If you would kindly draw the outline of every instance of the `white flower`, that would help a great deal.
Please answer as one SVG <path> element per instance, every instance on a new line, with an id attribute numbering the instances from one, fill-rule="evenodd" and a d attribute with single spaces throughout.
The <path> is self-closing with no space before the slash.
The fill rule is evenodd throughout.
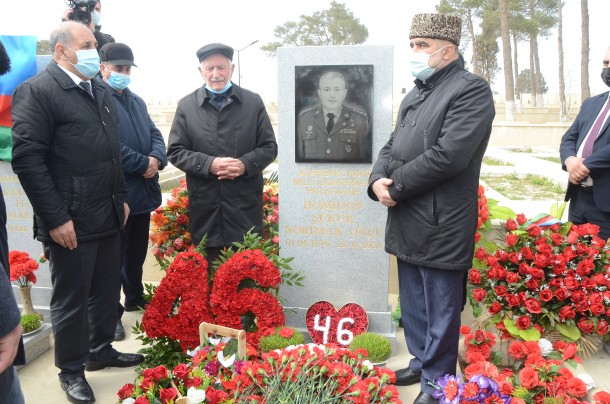
<path id="1" fill-rule="evenodd" d="M 191 351 L 192 350 L 187 350 L 187 355 L 190 355 L 188 356 L 193 357 L 200 351 L 201 347 L 199 346 L 197 347 Z"/>
<path id="2" fill-rule="evenodd" d="M 133 404 L 135 403 L 135 399 L 134 399 L 130 397 L 131 398 L 127 398 L 120 403 L 124 404 Z"/>
<path id="3" fill-rule="evenodd" d="M 197 404 L 202 403 L 205 401 L 206 395 L 204 390 L 199 390 L 193 387 L 190 387 L 187 391 L 187 397 L 189 400 L 189 404 Z"/>
<path id="4" fill-rule="evenodd" d="M 208 341 L 213 345 L 215 346 L 219 344 L 217 343 L 220 343 L 221 339 L 220 338 L 208 337 Z"/>
<path id="5" fill-rule="evenodd" d="M 552 344 L 549 340 L 544 338 L 540 338 L 538 341 L 538 345 L 541 351 L 541 356 L 545 356 L 552 352 L 553 348 Z"/>
<path id="6" fill-rule="evenodd" d="M 584 382 L 586 386 L 587 390 L 587 391 L 592 389 L 596 387 L 596 385 L 592 377 L 588 374 L 584 373 L 581 373 L 574 376 L 578 378 Z"/>
<path id="7" fill-rule="evenodd" d="M 223 351 L 219 351 L 217 354 L 218 362 L 219 360 L 220 364 L 226 368 L 228 368 L 234 364 L 236 358 L 236 354 L 233 354 L 227 358 L 224 357 L 224 355 Z"/>
<path id="8" fill-rule="evenodd" d="M 362 366 L 368 368 L 368 370 L 373 370 L 374 366 L 368 359 L 366 359 L 362 362 Z"/>

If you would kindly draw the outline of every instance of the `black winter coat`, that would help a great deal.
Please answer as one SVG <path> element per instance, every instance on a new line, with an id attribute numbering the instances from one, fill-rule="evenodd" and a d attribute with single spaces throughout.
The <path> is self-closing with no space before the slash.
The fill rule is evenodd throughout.
<path id="1" fill-rule="evenodd" d="M 122 171 L 119 126 L 110 92 L 92 80 L 95 100 L 77 85 L 55 62 L 51 61 L 44 71 L 21 84 L 14 92 L 12 101 L 13 137 L 13 152 L 12 167 L 29 199 L 34 211 L 34 235 L 41 241 L 51 241 L 49 231 L 73 220 L 78 242 L 101 238 L 120 232 L 124 217 L 123 203 L 128 200 Z"/>
<path id="2" fill-rule="evenodd" d="M 277 145 L 273 129 L 261 97 L 257 94 L 233 84 L 230 94 L 220 111 L 211 103 L 207 91 L 202 87 L 180 100 L 174 118 L 168 141 L 168 158 L 172 164 L 185 172 L 189 199 L 189 224 L 193 243 L 198 244 L 204 235 L 208 236 L 207 247 L 223 247 L 242 240 L 245 233 L 252 228 L 261 235 L 263 228 L 263 205 L 262 198 L 263 182 L 262 171 L 277 157 Z M 215 157 L 227 157 L 238 158 L 246 167 L 246 173 L 233 180 L 220 180 L 209 172 L 210 165 Z"/>
<path id="3" fill-rule="evenodd" d="M 166 148 L 162 134 L 152 121 L 147 111 L 146 104 L 142 99 L 127 88 L 121 93 L 116 92 L 101 79 L 97 78 L 98 83 L 106 88 L 112 95 L 120 124 L 122 159 L 123 168 L 128 194 L 128 202 L 130 209 L 130 216 L 149 213 L 155 210 L 161 203 L 161 193 L 158 174 L 151 178 L 147 179 L 142 176 L 148 168 L 149 156 L 156 157 L 160 161 L 159 170 L 163 169 L 167 164 Z"/>
<path id="4" fill-rule="evenodd" d="M 446 270 L 466 270 L 471 267 L 478 212 L 478 185 L 481 163 L 490 137 L 495 110 L 491 90 L 485 81 L 465 70 L 460 59 L 434 74 L 425 84 L 419 80 L 415 81 L 416 86 L 403 99 L 398 113 L 396 126 L 389 140 L 380 152 L 369 179 L 370 184 L 382 177 L 394 180 L 388 191 L 397 205 L 388 209 L 385 243 L 386 251 L 411 264 Z M 372 199 L 377 200 L 369 184 L 368 193 Z"/>

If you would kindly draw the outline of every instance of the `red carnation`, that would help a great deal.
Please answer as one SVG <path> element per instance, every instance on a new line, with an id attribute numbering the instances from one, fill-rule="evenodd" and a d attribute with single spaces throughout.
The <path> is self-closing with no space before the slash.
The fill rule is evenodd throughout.
<path id="1" fill-rule="evenodd" d="M 602 336 L 607 334 L 608 332 L 609 327 L 607 321 L 602 319 L 598 321 L 598 323 L 596 332 L 600 335 Z"/>
<path id="2" fill-rule="evenodd" d="M 534 298 L 530 298 L 526 300 L 525 305 L 525 306 L 528 311 L 529 312 L 533 314 L 539 314 L 542 312 L 540 303 L 535 299 Z"/>
<path id="3" fill-rule="evenodd" d="M 516 324 L 518 328 L 522 330 L 526 330 L 530 328 L 531 326 L 531 321 L 529 317 L 527 316 L 520 316 L 517 320 Z"/>
<path id="4" fill-rule="evenodd" d="M 592 333 L 595 329 L 595 325 L 591 320 L 583 318 L 577 324 L 578 328 L 583 332 L 586 334 L 588 334 Z"/>

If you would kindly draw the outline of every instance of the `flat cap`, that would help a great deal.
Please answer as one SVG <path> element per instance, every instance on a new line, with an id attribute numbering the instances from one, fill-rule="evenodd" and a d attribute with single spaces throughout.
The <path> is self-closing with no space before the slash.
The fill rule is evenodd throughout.
<path id="1" fill-rule="evenodd" d="M 131 48 L 126 45 L 122 43 L 108 43 L 101 47 L 99 52 L 101 61 L 110 63 L 117 66 L 136 66 L 134 62 L 134 56 Z"/>
<path id="2" fill-rule="evenodd" d="M 215 53 L 219 53 L 227 57 L 231 60 L 233 59 L 234 49 L 229 46 L 219 43 L 211 43 L 213 44 L 208 44 L 204 46 L 197 50 L 196 54 L 200 62 L 207 57 Z"/>
<path id="3" fill-rule="evenodd" d="M 418 38 L 428 38 L 446 40 L 459 46 L 461 37 L 461 28 L 462 22 L 460 17 L 456 15 L 433 13 L 423 13 L 414 15 L 409 35 L 409 39 Z"/>

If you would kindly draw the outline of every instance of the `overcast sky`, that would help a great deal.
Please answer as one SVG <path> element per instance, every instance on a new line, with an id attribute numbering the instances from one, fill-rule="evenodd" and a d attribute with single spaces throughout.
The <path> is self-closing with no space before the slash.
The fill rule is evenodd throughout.
<path id="1" fill-rule="evenodd" d="M 240 52 L 242 86 L 261 94 L 266 101 L 278 100 L 277 86 L 278 59 L 268 57 L 258 48 L 262 44 L 276 40 L 273 33 L 275 27 L 287 21 L 297 21 L 301 15 L 329 8 L 330 0 L 287 1 L 265 0 L 238 0 L 219 2 L 196 0 L 162 1 L 122 0 L 102 0 L 103 31 L 112 34 L 118 42 L 123 42 L 132 47 L 138 67 L 132 70 L 133 84 L 129 87 L 142 96 L 155 95 L 181 97 L 203 84 L 197 69 L 198 63 L 195 53 L 198 48 L 209 42 L 221 42 L 239 49 L 258 39 L 258 43 Z M 408 34 L 413 13 L 434 11 L 436 1 L 356 0 L 345 0 L 346 7 L 370 30 L 366 45 L 394 45 L 394 82 L 395 96 L 399 97 L 400 89 L 412 87 L 412 77 L 408 70 Z M 0 34 L 35 35 L 42 39 L 48 39 L 49 33 L 57 24 L 66 5 L 62 0 L 0 0 Z M 610 13 L 610 2 L 606 0 L 589 0 L 590 22 L 590 68 L 591 90 L 594 95 L 607 89 L 600 79 L 601 61 L 610 43 L 607 33 L 607 17 Z M 565 0 L 564 15 L 564 48 L 566 55 L 566 91 L 580 92 L 580 0 Z M 552 93 L 558 91 L 556 34 L 540 44 L 542 71 Z M 528 47 L 524 43 L 520 47 L 520 69 L 529 67 Z M 503 81 L 498 79 L 493 88 L 501 93 L 504 89 Z M 236 69 L 233 81 L 238 82 Z M 497 78 L 503 78 L 501 71 Z"/>

